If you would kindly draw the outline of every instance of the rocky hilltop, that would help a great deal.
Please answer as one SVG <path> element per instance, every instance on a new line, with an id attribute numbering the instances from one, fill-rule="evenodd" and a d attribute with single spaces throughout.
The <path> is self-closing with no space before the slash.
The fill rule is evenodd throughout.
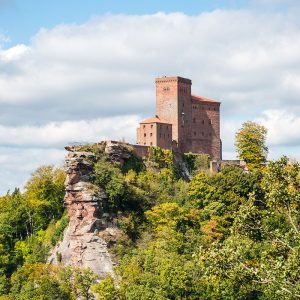
<path id="1" fill-rule="evenodd" d="M 64 202 L 69 214 L 69 224 L 64 233 L 63 240 L 53 250 L 49 260 L 50 263 L 62 263 L 65 265 L 77 266 L 91 269 L 98 275 L 103 276 L 109 273 L 113 273 L 113 269 L 114 263 L 108 249 L 107 241 L 104 237 L 117 235 L 119 231 L 117 227 L 113 224 L 112 219 L 107 209 L 107 196 L 102 188 L 92 183 L 94 165 L 96 158 L 94 152 L 82 152 L 79 146 L 65 147 L 68 152 L 65 163 L 65 168 L 67 175 L 65 184 L 66 192 Z M 104 150 L 110 157 L 113 162 L 117 161 L 122 162 L 124 159 L 129 158 L 130 154 L 127 150 L 111 142 L 102 143 Z"/>
<path id="2" fill-rule="evenodd" d="M 69 215 L 69 224 L 64 233 L 63 239 L 52 251 L 48 262 L 55 264 L 61 263 L 65 265 L 76 266 L 85 268 L 89 268 L 101 277 L 109 273 L 113 275 L 114 264 L 113 257 L 109 251 L 109 242 L 116 239 L 122 233 L 114 222 L 114 219 L 110 212 L 108 202 L 108 198 L 103 187 L 93 183 L 94 169 L 98 159 L 104 156 L 110 160 L 112 164 L 117 164 L 121 166 L 132 157 L 136 156 L 134 146 L 120 142 L 106 141 L 98 144 L 85 146 L 79 145 L 64 147 L 68 151 L 65 162 L 65 170 L 67 175 L 65 183 L 66 193 L 64 199 L 64 203 Z M 174 158 L 178 165 L 181 172 L 182 177 L 188 180 L 190 176 L 179 154 L 175 154 Z"/>

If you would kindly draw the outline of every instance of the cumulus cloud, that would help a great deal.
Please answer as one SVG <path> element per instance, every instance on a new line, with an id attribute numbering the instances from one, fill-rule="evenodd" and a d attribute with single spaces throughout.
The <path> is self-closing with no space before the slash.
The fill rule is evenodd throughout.
<path id="1" fill-rule="evenodd" d="M 45 164 L 50 165 L 52 164 L 62 168 L 65 152 L 63 149 L 57 149 L 51 148 L 42 150 L 41 152 L 40 148 L 30 148 L 28 149 L 24 148 L 0 147 L 0 162 L 1 166 L 0 179 L 0 195 L 5 194 L 8 190 L 12 191 L 16 187 L 22 187 L 29 178 L 31 173 L 36 169 L 41 166 Z"/>
<path id="2" fill-rule="evenodd" d="M 17 61 L 21 59 L 26 53 L 30 51 L 30 47 L 27 46 L 22 44 L 20 44 L 6 50 L 2 50 L 1 52 L 0 61 L 3 63 L 9 63 Z"/>
<path id="3" fill-rule="evenodd" d="M 60 122 L 51 122 L 41 126 L 18 126 L 16 127 L 0 126 L 0 144 L 9 147 L 27 147 L 43 148 L 52 147 L 63 148 L 67 143 L 80 142 L 97 142 L 108 139 L 119 140 L 125 139 L 129 142 L 134 143 L 136 127 L 140 119 L 138 116 L 122 116 L 118 117 L 113 117 L 101 118 L 93 120 L 70 121 Z"/>
<path id="4" fill-rule="evenodd" d="M 32 39 L 30 45 L 17 45 L 8 49 L 0 48 L 0 146 L 16 150 L 19 156 L 32 149 L 40 148 L 38 156 L 47 161 L 47 155 L 43 156 L 44 147 L 61 149 L 64 144 L 74 141 L 95 141 L 105 138 L 124 138 L 134 142 L 134 129 L 139 119 L 153 114 L 155 107 L 155 92 L 154 77 L 166 75 L 180 75 L 193 80 L 193 93 L 222 100 L 222 136 L 225 155 L 233 155 L 233 135 L 243 121 L 260 117 L 269 129 L 271 144 L 277 147 L 289 144 L 299 144 L 298 136 L 292 129 L 298 124 L 300 112 L 300 26 L 291 12 L 279 13 L 261 13 L 249 10 L 217 10 L 190 17 L 180 13 L 133 16 L 123 15 L 107 15 L 93 19 L 81 25 L 60 25 L 52 29 L 41 29 Z M 283 107 L 288 108 L 294 115 L 276 115 Z M 11 158 L 11 150 L 3 150 L 0 157 L 1 165 L 7 154 Z M 279 126 L 276 122 L 283 117 L 287 118 Z M 0 185 L 8 186 L 3 180 L 8 177 L 1 177 Z M 287 129 L 290 135 L 285 135 Z M 29 158 L 24 154 L 24 160 Z"/>
<path id="5" fill-rule="evenodd" d="M 92 119 L 109 115 L 148 113 L 154 109 L 154 78 L 158 75 L 181 75 L 193 79 L 194 92 L 223 100 L 223 108 L 226 113 L 258 112 L 271 107 L 275 108 L 287 103 L 299 110 L 298 98 L 300 93 L 295 81 L 300 75 L 300 66 L 299 53 L 300 39 L 299 28 L 282 16 L 274 15 L 267 18 L 250 11 L 215 11 L 192 17 L 177 13 L 140 16 L 110 15 L 94 19 L 82 25 L 60 25 L 51 30 L 43 29 L 35 36 L 29 46 L 20 45 L 8 50 L 2 50 L 0 56 L 1 71 L 0 76 L 0 107 L 3 122 L 10 123 L 26 122 L 37 123 L 53 121 Z"/>
<path id="6" fill-rule="evenodd" d="M 292 111 L 284 110 L 268 110 L 263 113 L 263 115 L 257 120 L 267 127 L 268 131 L 268 143 L 271 147 L 274 146 L 295 146 L 300 145 L 300 130 L 299 132 L 300 124 L 300 115 L 295 115 Z"/>
<path id="7" fill-rule="evenodd" d="M 63 163 L 64 155 L 63 147 L 74 142 L 90 143 L 108 139 L 121 140 L 126 139 L 127 142 L 135 143 L 135 128 L 141 117 L 135 115 L 125 116 L 101 118 L 93 120 L 70 121 L 60 122 L 52 122 L 39 126 L 31 126 L 25 125 L 13 127 L 0 125 L 0 163 L 1 167 L 0 178 L 0 195 L 17 186 L 22 186 L 26 181 L 34 170 L 40 166 L 46 164 L 53 164 L 60 167 Z"/>

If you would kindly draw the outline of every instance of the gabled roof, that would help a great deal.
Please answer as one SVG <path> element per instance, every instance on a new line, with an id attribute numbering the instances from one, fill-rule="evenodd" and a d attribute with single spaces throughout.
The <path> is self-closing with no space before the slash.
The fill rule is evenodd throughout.
<path id="1" fill-rule="evenodd" d="M 156 123 L 160 123 L 167 124 L 171 125 L 171 124 L 161 119 L 156 116 L 156 117 L 149 118 L 144 120 L 139 123 L 141 124 L 145 124 Z"/>
<path id="2" fill-rule="evenodd" d="M 193 95 L 192 94 L 192 99 L 195 100 L 206 102 L 217 103 L 215 104 L 220 103 L 222 102 L 215 100 L 206 98 L 201 96 Z"/>

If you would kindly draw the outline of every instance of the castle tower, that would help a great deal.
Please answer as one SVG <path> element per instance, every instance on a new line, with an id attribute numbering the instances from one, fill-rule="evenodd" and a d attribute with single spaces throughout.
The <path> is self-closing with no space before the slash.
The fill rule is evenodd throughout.
<path id="1" fill-rule="evenodd" d="M 188 151 L 191 132 L 192 115 L 191 96 L 191 87 L 192 83 L 191 80 L 180 77 L 163 77 L 161 78 L 156 78 L 156 115 L 161 119 L 168 123 L 172 124 L 172 140 L 176 141 L 181 152 L 185 152 Z"/>
<path id="2" fill-rule="evenodd" d="M 171 149 L 173 145 L 173 141 L 177 141 L 178 149 L 182 154 L 187 152 L 208 154 L 211 159 L 219 160 L 222 156 L 222 149 L 220 137 L 220 106 L 221 102 L 203 97 L 191 94 L 191 80 L 180 77 L 164 77 L 160 78 L 156 78 L 156 116 L 152 118 L 140 122 L 140 126 L 137 130 L 137 144 L 145 146 L 157 146 L 166 149 Z"/>

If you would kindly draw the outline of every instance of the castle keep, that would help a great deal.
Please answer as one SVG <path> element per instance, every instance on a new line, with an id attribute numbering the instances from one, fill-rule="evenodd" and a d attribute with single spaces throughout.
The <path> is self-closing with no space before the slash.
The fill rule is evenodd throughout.
<path id="1" fill-rule="evenodd" d="M 191 152 L 194 153 L 204 153 L 209 155 L 213 159 L 217 160 L 221 159 L 220 121 L 220 102 L 199 96 L 191 95 L 191 80 L 180 77 L 163 77 L 161 78 L 156 78 L 156 116 L 142 121 L 137 131 L 137 144 L 148 146 L 157 146 L 166 149 L 170 149 L 176 145 L 179 151 L 183 153 Z"/>

